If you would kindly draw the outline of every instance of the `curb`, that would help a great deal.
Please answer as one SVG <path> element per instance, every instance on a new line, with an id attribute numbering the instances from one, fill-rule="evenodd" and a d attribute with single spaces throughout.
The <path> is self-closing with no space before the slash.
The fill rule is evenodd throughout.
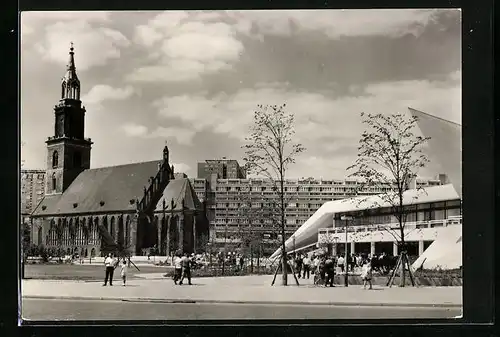
<path id="1" fill-rule="evenodd" d="M 136 303 L 163 303 L 167 304 L 171 303 L 186 304 L 206 303 L 221 304 L 243 304 L 266 305 L 302 305 L 325 306 L 365 307 L 398 307 L 421 308 L 462 308 L 463 304 L 445 303 L 436 304 L 422 303 L 416 303 L 412 304 L 408 303 L 370 303 L 336 302 L 304 302 L 282 301 L 252 301 L 230 300 L 191 299 L 165 299 L 143 298 L 125 298 L 101 297 L 51 296 L 35 296 L 23 296 L 22 299 L 35 299 L 58 300 L 74 300 L 103 301 L 118 301 Z"/>

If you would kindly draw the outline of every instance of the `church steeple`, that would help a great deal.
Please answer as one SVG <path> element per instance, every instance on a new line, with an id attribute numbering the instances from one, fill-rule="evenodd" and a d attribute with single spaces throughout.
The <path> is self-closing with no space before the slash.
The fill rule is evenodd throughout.
<path id="1" fill-rule="evenodd" d="M 61 100 L 67 99 L 80 100 L 80 82 L 77 75 L 74 57 L 74 49 L 73 44 L 71 41 L 68 63 L 66 69 L 66 73 L 62 80 L 61 89 Z"/>
<path id="2" fill-rule="evenodd" d="M 54 107 L 54 135 L 48 138 L 46 142 L 47 146 L 47 176 L 46 195 L 51 194 L 63 193 L 80 173 L 86 169 L 90 169 L 90 159 L 92 142 L 90 138 L 85 138 L 85 108 L 80 100 L 80 82 L 77 76 L 74 58 L 74 50 L 72 42 L 69 53 L 69 60 L 66 66 L 66 72 L 61 84 L 61 96 L 58 103 Z"/>

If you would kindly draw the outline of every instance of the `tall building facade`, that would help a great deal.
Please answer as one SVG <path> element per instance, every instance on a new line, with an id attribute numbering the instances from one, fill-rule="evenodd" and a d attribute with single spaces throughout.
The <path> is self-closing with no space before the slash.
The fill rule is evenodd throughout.
<path id="1" fill-rule="evenodd" d="M 281 241 L 281 231 L 279 225 L 267 216 L 259 217 L 258 212 L 265 208 L 270 210 L 274 207 L 279 207 L 279 198 L 270 180 L 253 178 L 247 179 L 220 179 L 215 173 L 205 179 L 198 178 L 191 180 L 198 198 L 206 202 L 206 212 L 210 225 L 210 240 L 215 249 L 225 248 L 230 250 L 240 246 L 242 237 L 251 234 L 260 237 L 265 255 L 274 252 Z M 353 197 L 358 183 L 354 180 L 329 180 L 308 178 L 306 179 L 286 179 L 284 186 L 286 205 L 285 228 L 285 237 L 289 237 L 321 207 L 325 202 Z M 412 183 L 416 186 L 435 186 L 443 184 L 439 179 L 429 180 L 417 179 Z M 358 191 L 358 195 L 370 195 L 382 193 L 382 189 L 370 188 L 363 192 Z M 245 206 L 251 203 L 253 214 L 249 217 L 255 219 L 252 224 L 248 223 Z"/>
<path id="2" fill-rule="evenodd" d="M 197 178 L 205 178 L 209 177 L 213 174 L 216 174 L 218 179 L 242 179 L 246 178 L 246 173 L 243 167 L 239 165 L 238 161 L 230 159 L 223 158 L 221 159 L 211 160 L 207 160 L 204 162 L 198 164 L 198 173 Z"/>
<path id="3" fill-rule="evenodd" d="M 45 191 L 45 171 L 41 170 L 21 170 L 21 214 L 25 216 L 29 215 L 34 209 L 40 200 L 44 197 Z"/>

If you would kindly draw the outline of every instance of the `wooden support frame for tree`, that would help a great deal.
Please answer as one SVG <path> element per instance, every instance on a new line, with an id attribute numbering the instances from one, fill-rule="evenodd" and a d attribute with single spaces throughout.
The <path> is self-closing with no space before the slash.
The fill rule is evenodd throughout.
<path id="1" fill-rule="evenodd" d="M 412 286 L 415 286 L 415 280 L 413 276 L 413 272 L 412 272 L 407 253 L 406 251 L 402 251 L 398 258 L 397 262 L 395 266 L 387 283 L 387 287 L 392 287 L 394 281 L 398 271 L 400 267 L 403 269 L 403 273 L 407 270 L 409 274 Z"/>
<path id="2" fill-rule="evenodd" d="M 271 286 L 274 286 L 278 272 L 282 269 L 282 263 L 278 263 L 277 267 L 276 268 Z M 296 275 L 296 273 L 294 269 L 293 264 L 288 264 L 290 267 L 295 280 L 297 286 L 300 286 L 300 284 Z M 280 262 L 282 257 L 280 253 L 279 260 Z"/>

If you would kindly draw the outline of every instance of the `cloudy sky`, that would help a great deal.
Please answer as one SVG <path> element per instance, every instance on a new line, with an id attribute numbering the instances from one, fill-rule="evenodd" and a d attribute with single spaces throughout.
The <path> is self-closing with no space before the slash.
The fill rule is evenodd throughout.
<path id="1" fill-rule="evenodd" d="M 288 111 L 296 116 L 296 140 L 308 148 L 290 169 L 288 177 L 344 178 L 346 168 L 355 159 L 357 143 L 362 129 L 359 113 L 407 113 L 407 106 L 459 123 L 461 119 L 461 33 L 460 12 L 455 10 L 326 10 L 322 11 L 108 12 L 23 12 L 21 19 L 21 131 L 24 168 L 46 168 L 45 139 L 53 134 L 53 107 L 59 100 L 61 79 L 65 72 L 70 42 L 74 42 L 76 66 L 82 86 L 82 100 L 86 108 L 86 136 L 94 141 L 91 166 L 96 167 L 159 159 L 167 139 L 175 169 L 195 177 L 197 161 L 225 157 L 241 160 L 243 153 L 241 147 L 257 104 L 287 104 Z M 420 174 L 426 177 L 435 176 L 441 169 L 435 163 Z"/>

